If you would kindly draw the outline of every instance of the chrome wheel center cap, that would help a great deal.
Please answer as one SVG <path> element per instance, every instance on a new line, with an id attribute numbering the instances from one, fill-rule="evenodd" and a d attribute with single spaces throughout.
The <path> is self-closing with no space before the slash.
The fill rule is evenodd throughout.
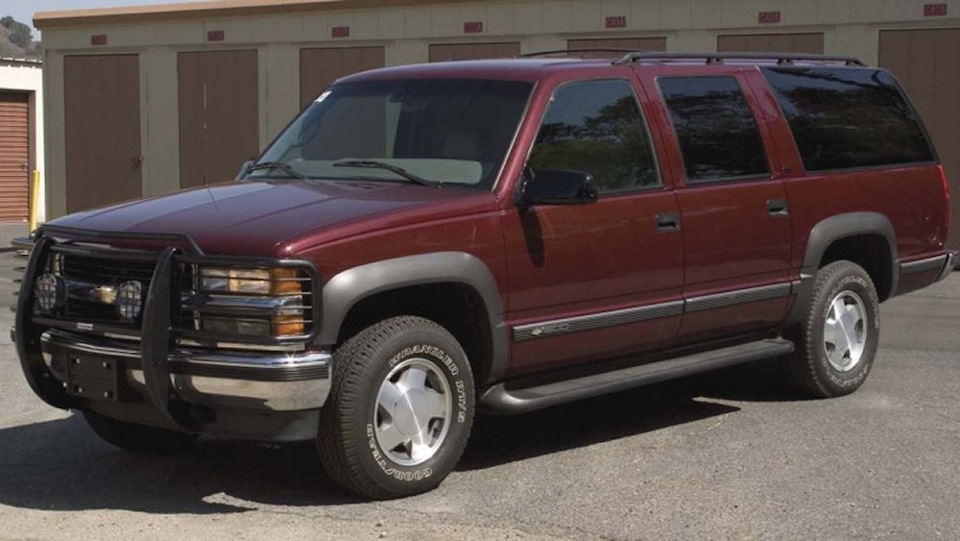
<path id="1" fill-rule="evenodd" d="M 424 414 L 426 409 L 426 399 L 425 394 L 422 390 L 414 389 L 404 393 L 404 394 L 396 405 L 394 421 L 399 431 L 406 436 L 411 437 L 420 435 L 420 433 L 425 431 L 429 422 L 429 418 Z"/>

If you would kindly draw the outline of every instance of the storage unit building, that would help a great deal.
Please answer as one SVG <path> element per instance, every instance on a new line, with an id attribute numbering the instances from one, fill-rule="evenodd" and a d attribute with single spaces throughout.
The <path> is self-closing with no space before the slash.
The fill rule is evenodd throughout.
<path id="1" fill-rule="evenodd" d="M 0 222 L 25 222 L 28 218 L 30 203 L 30 182 L 34 171 L 44 172 L 42 76 L 42 65 L 38 61 L 9 58 L 0 58 Z M 42 210 L 42 189 L 38 208 Z"/>
<path id="2" fill-rule="evenodd" d="M 911 93 L 929 126 L 956 192 L 960 193 L 960 108 L 954 52 L 960 41 L 960 0 L 944 2 L 865 0 L 432 0 L 223 0 L 166 5 L 37 14 L 36 25 L 43 30 L 47 79 L 49 183 L 48 210 L 52 216 L 108 202 L 230 179 L 244 161 L 256 155 L 299 110 L 338 78 L 360 70 L 407 63 L 510 56 L 550 50 L 587 49 L 639 49 L 659 51 L 772 51 L 852 55 L 892 69 Z M 960 228 L 956 228 L 951 243 L 960 247 Z M 954 216 L 960 216 L 960 197 L 954 197 Z"/>

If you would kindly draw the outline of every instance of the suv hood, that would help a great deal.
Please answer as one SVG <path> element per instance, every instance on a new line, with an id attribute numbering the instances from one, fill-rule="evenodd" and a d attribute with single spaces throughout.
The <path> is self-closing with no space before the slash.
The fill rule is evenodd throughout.
<path id="1" fill-rule="evenodd" d="M 214 254 L 270 256 L 288 241 L 303 240 L 312 234 L 328 232 L 335 226 L 362 222 L 364 218 L 409 211 L 431 205 L 430 218 L 439 218 L 463 212 L 479 203 L 496 205 L 494 194 L 456 188 L 438 189 L 408 184 L 354 181 L 292 181 L 225 183 L 73 214 L 48 223 L 52 225 L 104 232 L 185 234 L 193 238 L 205 252 Z M 350 228 L 349 235 L 384 227 L 380 220 L 368 220 L 368 227 Z M 324 235 L 330 241 L 338 235 Z"/>

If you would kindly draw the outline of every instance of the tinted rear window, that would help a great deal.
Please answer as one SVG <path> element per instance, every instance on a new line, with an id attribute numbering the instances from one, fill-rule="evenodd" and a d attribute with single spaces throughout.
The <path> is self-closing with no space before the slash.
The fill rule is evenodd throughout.
<path id="1" fill-rule="evenodd" d="M 813 171 L 904 164 L 933 161 L 933 153 L 917 115 L 890 74 L 882 70 L 842 68 L 767 68 L 763 71 L 773 90 L 790 125 L 806 169 Z"/>
<path id="2" fill-rule="evenodd" d="M 658 81 L 682 150 L 688 182 L 701 182 L 766 175 L 768 171 L 763 145 L 754 116 L 735 77 L 719 76 L 704 77 L 687 77 L 663 78 Z"/>

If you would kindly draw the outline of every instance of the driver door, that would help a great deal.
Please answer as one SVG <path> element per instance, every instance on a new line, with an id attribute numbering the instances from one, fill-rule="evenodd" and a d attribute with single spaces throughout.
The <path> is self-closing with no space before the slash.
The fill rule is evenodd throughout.
<path id="1" fill-rule="evenodd" d="M 560 81 L 544 90 L 552 94 L 526 166 L 528 176 L 544 170 L 573 170 L 591 174 L 600 195 L 596 203 L 567 206 L 529 206 L 520 204 L 506 210 L 504 221 L 510 297 L 509 305 L 513 336 L 511 372 L 519 374 L 672 344 L 677 336 L 682 312 L 683 242 L 678 222 L 679 208 L 672 189 L 661 182 L 655 151 L 633 76 L 617 70 L 606 79 Z"/>

